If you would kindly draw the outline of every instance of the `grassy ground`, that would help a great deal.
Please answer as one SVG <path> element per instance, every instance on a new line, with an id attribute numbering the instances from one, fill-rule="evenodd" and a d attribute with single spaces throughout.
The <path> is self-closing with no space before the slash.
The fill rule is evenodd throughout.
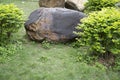
<path id="1" fill-rule="evenodd" d="M 23 26 L 18 33 L 14 35 L 14 39 L 17 39 L 23 42 L 22 45 L 22 47 L 24 48 L 10 58 L 12 59 L 8 61 L 0 64 L 0 80 L 118 80 L 120 79 L 119 74 L 111 71 L 102 70 L 94 66 L 90 66 L 84 63 L 76 62 L 76 57 L 77 49 L 71 47 L 67 45 L 61 44 L 52 44 L 50 49 L 46 49 L 42 48 L 40 43 L 36 43 L 32 41 L 27 40 L 24 36 L 25 36 L 25 31 Z M 26 2 L 22 3 L 21 1 L 16 1 L 14 0 L 14 3 L 20 8 L 24 11 L 26 16 L 25 18 L 26 20 L 28 16 L 33 10 L 38 8 L 38 3 L 36 2 Z M 80 48 L 80 53 L 83 53 L 87 50 L 81 49 Z M 8 3 L 6 2 L 1 2 L 4 3 Z M 6 0 L 2 0 L 4 1 Z"/>
<path id="2" fill-rule="evenodd" d="M 51 48 L 46 50 L 46 49 L 43 48 L 42 49 L 40 44 L 32 43 L 34 42 L 30 42 L 28 43 L 24 43 L 23 50 L 21 51 L 19 51 L 19 53 L 14 55 L 11 60 L 5 63 L 0 65 L 0 80 L 119 80 L 118 75 L 118 74 L 111 72 L 109 72 L 109 75 L 105 70 L 101 70 L 95 67 L 86 65 L 87 64 L 76 62 L 74 56 L 76 52 L 76 49 L 61 44 L 52 46 Z"/>

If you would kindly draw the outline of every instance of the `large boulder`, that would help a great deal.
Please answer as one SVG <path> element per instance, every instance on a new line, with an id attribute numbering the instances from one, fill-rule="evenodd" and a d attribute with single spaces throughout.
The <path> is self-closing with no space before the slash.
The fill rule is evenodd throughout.
<path id="1" fill-rule="evenodd" d="M 51 7 L 64 7 L 65 0 L 39 0 L 39 6 L 42 7 L 50 8 Z"/>
<path id="2" fill-rule="evenodd" d="M 53 7 L 62 7 L 63 8 L 64 7 L 70 9 L 81 11 L 83 11 L 85 7 L 84 4 L 89 0 L 39 0 L 39 6 L 42 7 L 50 8 Z"/>
<path id="3" fill-rule="evenodd" d="M 81 12 L 67 9 L 63 8 L 41 8 L 39 9 L 38 9 L 31 13 L 31 15 L 29 17 L 28 21 L 26 21 L 25 26 L 26 32 L 30 39 L 37 41 L 42 41 L 44 40 L 58 42 L 65 42 L 75 38 L 76 37 L 77 37 L 74 33 L 73 35 L 73 31 L 76 31 L 75 27 L 76 27 L 82 18 L 86 16 Z"/>
<path id="4" fill-rule="evenodd" d="M 84 4 L 89 0 L 65 0 L 65 6 L 66 8 L 80 11 L 83 11 L 85 8 Z"/>

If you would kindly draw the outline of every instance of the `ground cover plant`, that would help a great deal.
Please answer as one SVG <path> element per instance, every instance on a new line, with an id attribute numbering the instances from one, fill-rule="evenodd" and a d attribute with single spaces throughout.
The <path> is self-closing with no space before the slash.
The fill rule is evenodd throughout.
<path id="1" fill-rule="evenodd" d="M 2 63 L 0 63 L 0 80 L 118 80 L 120 79 L 119 74 L 119 73 L 109 70 L 106 71 L 106 69 L 100 65 L 96 63 L 98 65 L 89 65 L 85 62 L 80 62 L 79 63 L 78 58 L 80 59 L 79 55 L 83 55 L 87 53 L 87 48 L 82 47 L 78 48 L 75 48 L 71 47 L 71 44 L 63 44 L 59 43 L 53 44 L 46 42 L 46 41 L 41 44 L 33 41 L 28 40 L 26 37 L 24 27 L 22 27 L 18 32 L 13 34 L 12 36 L 12 40 L 14 44 L 11 44 L 17 47 L 19 47 L 21 48 L 16 50 L 18 51 L 13 55 L 8 58 L 10 59 Z M 12 3 L 16 4 L 20 9 L 24 11 L 24 19 L 26 20 L 30 13 L 34 10 L 38 8 L 38 4 L 35 0 L 34 2 L 28 1 L 24 1 L 24 3 L 19 0 L 20 1 L 15 0 L 11 0 Z M 11 1 L 4 0 L 2 2 L 2 4 L 10 3 L 9 2 Z M 31 5 L 32 3 L 32 7 Z"/>

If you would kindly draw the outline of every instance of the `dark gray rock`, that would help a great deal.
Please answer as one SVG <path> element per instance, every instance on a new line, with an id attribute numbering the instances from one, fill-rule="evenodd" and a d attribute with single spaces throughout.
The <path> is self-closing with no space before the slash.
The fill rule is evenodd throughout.
<path id="1" fill-rule="evenodd" d="M 85 8 L 84 4 L 89 0 L 65 0 L 65 8 L 72 9 L 74 10 L 83 11 Z"/>
<path id="2" fill-rule="evenodd" d="M 31 13 L 30 17 L 29 15 L 29 19 L 30 20 L 26 21 L 25 26 L 26 32 L 30 39 L 38 41 L 42 41 L 46 39 L 47 41 L 64 42 L 68 41 L 75 38 L 76 37 L 77 37 L 74 33 L 73 35 L 73 31 L 76 31 L 75 27 L 80 23 L 80 19 L 81 19 L 86 16 L 83 13 L 76 11 L 63 8 L 42 8 L 38 9 Z"/>

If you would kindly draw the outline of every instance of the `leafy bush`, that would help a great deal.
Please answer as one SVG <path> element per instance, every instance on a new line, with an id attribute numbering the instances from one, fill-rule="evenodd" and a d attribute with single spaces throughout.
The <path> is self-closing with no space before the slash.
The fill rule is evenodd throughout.
<path id="1" fill-rule="evenodd" d="M 98 11 L 102 9 L 102 8 L 109 7 L 114 7 L 116 5 L 114 4 L 120 1 L 118 0 L 87 0 L 89 1 L 85 4 L 85 8 L 86 6 L 85 12 Z"/>
<path id="2" fill-rule="evenodd" d="M 13 4 L 6 5 L 0 4 L 0 42 L 6 41 L 6 40 L 10 38 L 11 34 L 12 33 L 17 32 L 20 27 L 22 27 L 23 23 L 23 21 L 22 16 L 23 12 Z"/>
<path id="3" fill-rule="evenodd" d="M 79 44 L 84 46 L 84 45 L 89 47 L 89 50 L 93 53 L 97 54 L 98 55 L 113 54 L 113 55 L 116 54 L 120 54 L 120 11 L 118 9 L 112 8 L 103 8 L 102 11 L 98 11 L 92 13 L 91 12 L 89 16 L 81 20 L 82 24 L 78 25 L 77 28 L 79 30 L 83 29 L 83 32 L 76 32 L 77 35 L 81 37 L 81 38 L 76 39 L 79 41 Z"/>

